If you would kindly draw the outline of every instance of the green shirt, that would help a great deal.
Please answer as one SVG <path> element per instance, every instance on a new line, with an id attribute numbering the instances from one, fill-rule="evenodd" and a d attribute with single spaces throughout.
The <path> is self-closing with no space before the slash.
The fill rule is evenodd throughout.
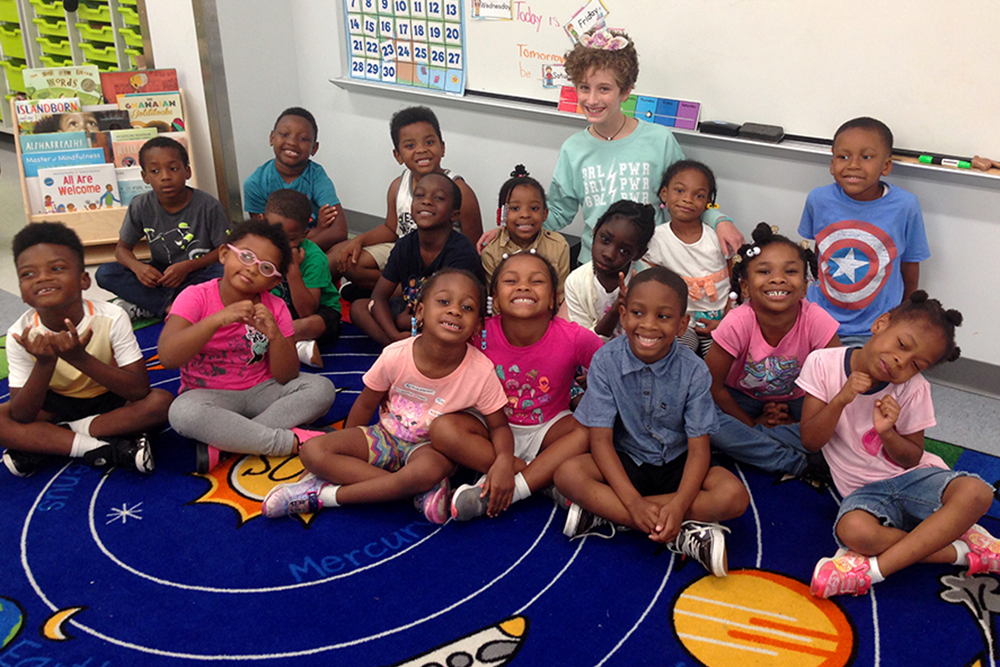
<path id="1" fill-rule="evenodd" d="M 328 258 L 321 248 L 309 239 L 304 239 L 300 247 L 304 249 L 305 255 L 300 266 L 300 270 L 305 287 L 309 289 L 320 288 L 319 304 L 341 312 L 339 291 L 332 280 L 329 268 Z M 292 301 L 291 293 L 286 276 L 280 285 L 273 289 L 271 293 L 283 299 L 292 313 L 296 313 Z"/>

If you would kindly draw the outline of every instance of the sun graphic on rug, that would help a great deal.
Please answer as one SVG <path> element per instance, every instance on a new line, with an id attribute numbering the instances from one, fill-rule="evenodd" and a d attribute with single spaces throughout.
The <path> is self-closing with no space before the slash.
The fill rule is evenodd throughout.
<path id="1" fill-rule="evenodd" d="M 195 504 L 210 503 L 225 505 L 235 510 L 239 518 L 238 527 L 261 515 L 261 503 L 268 492 L 276 485 L 296 480 L 304 470 L 298 455 L 278 456 L 261 456 L 239 455 L 230 457 L 208 473 L 192 473 L 197 477 L 207 480 L 211 487 L 203 494 L 191 502 Z M 316 514 L 302 514 L 294 516 L 307 527 Z M 329 426 L 342 430 L 345 419 Z"/>

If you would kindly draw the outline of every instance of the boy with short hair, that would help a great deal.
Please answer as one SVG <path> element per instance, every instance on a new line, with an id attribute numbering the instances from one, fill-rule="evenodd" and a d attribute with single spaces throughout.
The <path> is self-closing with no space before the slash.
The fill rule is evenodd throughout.
<path id="1" fill-rule="evenodd" d="M 893 139 L 890 129 L 883 122 L 867 117 L 859 117 L 844 123 L 834 135 L 830 172 L 836 182 L 814 189 L 808 196 L 798 231 L 803 238 L 815 240 L 820 269 L 819 284 L 809 285 L 807 298 L 820 305 L 840 323 L 838 334 L 843 345 L 862 345 L 871 334 L 871 326 L 878 317 L 898 305 L 919 287 L 919 263 L 930 257 L 921 210 L 917 197 L 897 186 L 891 186 L 880 179 L 891 172 Z"/>
<path id="2" fill-rule="evenodd" d="M 461 214 L 463 197 L 460 185 L 443 174 L 434 172 L 421 178 L 413 192 L 411 212 L 417 228 L 402 238 L 394 245 L 370 299 L 357 299 L 351 305 L 351 321 L 382 346 L 415 335 L 411 319 L 424 281 L 438 270 L 449 267 L 467 270 L 482 281 L 483 275 L 482 263 L 471 241 L 452 227 Z"/>
<path id="3" fill-rule="evenodd" d="M 339 291 L 332 281 L 325 253 L 313 242 L 306 237 L 307 225 L 313 212 L 308 197 L 302 193 L 289 189 L 280 189 L 270 194 L 265 209 L 265 219 L 268 223 L 281 226 L 287 234 L 292 250 L 292 261 L 280 284 L 270 292 L 282 298 L 288 307 L 293 319 L 295 343 L 300 362 L 313 367 L 322 368 L 322 360 L 317 343 L 333 344 L 339 336 L 341 328 L 341 308 Z"/>
<path id="4" fill-rule="evenodd" d="M 286 188 L 301 192 L 309 198 L 312 206 L 312 216 L 308 237 L 325 252 L 347 238 L 347 221 L 333 183 L 322 166 L 310 159 L 319 150 L 318 125 L 312 113 L 302 107 L 290 107 L 281 112 L 268 138 L 275 157 L 257 168 L 244 182 L 244 208 L 252 218 L 263 219 L 268 198 L 273 191 Z"/>
<path id="5" fill-rule="evenodd" d="M 112 304 L 85 300 L 82 292 L 91 286 L 89 275 L 85 272 L 83 246 L 76 234 L 61 223 L 32 223 L 20 231 L 12 242 L 22 298 L 31 308 L 9 328 L 7 348 L 11 401 L 0 406 L 0 445 L 7 447 L 2 460 L 13 475 L 27 478 L 56 455 L 78 457 L 97 467 L 118 466 L 145 473 L 153 471 L 151 448 L 145 433 L 166 423 L 172 395 L 164 390 L 150 388 L 143 356 L 124 310 Z"/>
<path id="6" fill-rule="evenodd" d="M 676 338 L 687 330 L 687 286 L 678 275 L 661 266 L 641 272 L 631 280 L 620 317 L 625 333 L 595 352 L 588 375 L 588 387 L 574 417 L 590 430 L 591 452 L 564 462 L 555 473 L 555 485 L 572 502 L 563 533 L 572 538 L 585 535 L 606 524 L 622 525 L 641 532 L 675 552 L 694 558 L 716 576 L 727 576 L 724 529 L 715 522 L 741 517 L 750 502 L 744 485 L 729 471 L 710 463 L 709 436 L 718 429 L 710 390 L 711 377 L 703 362 Z"/>
<path id="7" fill-rule="evenodd" d="M 143 179 L 153 190 L 140 194 L 130 202 L 124 218 L 115 252 L 116 262 L 103 265 L 95 272 L 98 285 L 119 297 L 118 303 L 134 319 L 165 316 L 174 299 L 185 287 L 222 276 L 222 268 L 218 261 L 218 249 L 228 238 L 229 222 L 221 203 L 211 195 L 185 185 L 191 174 L 188 152 L 184 146 L 172 138 L 160 136 L 147 140 L 138 153 Z M 145 237 L 152 255 L 148 263 L 138 260 L 133 249 Z"/>
<path id="8" fill-rule="evenodd" d="M 362 290 L 373 290 L 396 241 L 415 229 L 415 223 L 410 213 L 413 189 L 423 176 L 436 172 L 444 174 L 456 182 L 461 190 L 462 198 L 461 213 L 455 225 L 474 245 L 482 233 L 481 213 L 476 195 L 462 177 L 439 166 L 446 151 L 439 123 L 432 110 L 422 106 L 404 108 L 394 114 L 390 123 L 390 134 L 394 145 L 393 156 L 406 169 L 390 184 L 387 195 L 387 213 L 385 223 L 331 249 L 329 253 L 331 272 L 336 276 L 343 275 Z"/>

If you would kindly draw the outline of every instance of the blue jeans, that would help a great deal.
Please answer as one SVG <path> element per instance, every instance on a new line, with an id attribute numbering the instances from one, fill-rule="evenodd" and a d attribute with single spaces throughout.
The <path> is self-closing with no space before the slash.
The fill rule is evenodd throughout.
<path id="1" fill-rule="evenodd" d="M 188 274 L 182 284 L 176 288 L 164 287 L 151 288 L 143 285 L 132 271 L 120 263 L 112 262 L 100 266 L 95 273 L 97 284 L 102 288 L 131 303 L 151 312 L 158 317 L 163 317 L 176 296 L 186 287 L 223 276 L 222 264 L 216 263 Z"/>
<path id="2" fill-rule="evenodd" d="M 801 443 L 799 423 L 769 427 L 761 425 L 751 427 L 724 412 L 716 407 L 719 429 L 710 439 L 711 446 L 740 462 L 752 465 L 768 472 L 799 476 L 805 468 L 807 451 Z M 740 392 L 729 390 L 731 394 L 741 409 L 754 419 L 763 413 L 764 403 Z M 788 402 L 790 415 L 797 420 L 801 418 L 802 398 Z"/>

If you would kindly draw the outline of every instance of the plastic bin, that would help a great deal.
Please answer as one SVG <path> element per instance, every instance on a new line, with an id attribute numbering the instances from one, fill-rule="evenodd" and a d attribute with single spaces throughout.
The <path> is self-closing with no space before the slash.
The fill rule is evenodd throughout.
<path id="1" fill-rule="evenodd" d="M 79 31 L 82 39 L 99 42 L 114 43 L 114 31 L 113 26 L 106 24 L 78 23 L 75 24 Z"/>
<path id="2" fill-rule="evenodd" d="M 143 43 L 142 36 L 138 30 L 127 28 L 120 28 L 119 32 L 122 36 L 127 46 L 138 48 L 142 49 Z"/>
<path id="3" fill-rule="evenodd" d="M 23 76 L 23 71 L 26 67 L 25 63 L 20 61 L 2 60 L 0 64 L 6 70 L 8 87 L 10 90 L 25 93 L 26 91 Z"/>
<path id="4" fill-rule="evenodd" d="M 118 56 L 114 45 L 104 46 L 82 41 L 79 45 L 85 57 L 88 61 L 94 61 L 117 64 L 118 62 Z"/>
<path id="5" fill-rule="evenodd" d="M 50 1 L 40 0 L 30 0 L 30 4 L 34 6 L 36 15 L 43 16 L 61 18 L 65 19 L 65 12 L 62 0 L 54 0 Z"/>
<path id="6" fill-rule="evenodd" d="M 140 68 L 140 64 L 136 62 L 136 58 L 143 55 L 143 51 L 141 49 L 125 48 L 124 53 L 129 56 L 130 62 L 130 69 L 136 69 Z M 142 66 L 145 67 L 145 64 Z"/>
<path id="7" fill-rule="evenodd" d="M 66 39 L 63 39 L 41 36 L 36 38 L 37 41 L 43 54 L 51 55 L 55 56 L 72 57 L 71 43 Z"/>
<path id="8" fill-rule="evenodd" d="M 136 9 L 125 6 L 119 6 L 118 10 L 121 14 L 126 25 L 135 26 L 139 26 L 140 24 L 139 17 Z"/>
<path id="9" fill-rule="evenodd" d="M 36 24 L 38 32 L 43 35 L 65 38 L 69 37 L 67 22 L 63 20 L 61 21 L 51 21 L 40 17 L 36 17 L 31 20 Z"/>
<path id="10" fill-rule="evenodd" d="M 98 67 L 99 71 L 104 72 L 116 72 L 121 70 L 118 67 L 107 62 L 96 62 L 85 62 L 81 63 L 82 65 L 93 66 Z"/>
<path id="11" fill-rule="evenodd" d="M 25 59 L 26 57 L 24 42 L 23 42 L 21 29 L 0 25 L 0 46 L 2 46 L 4 56 L 11 58 Z"/>
<path id="12" fill-rule="evenodd" d="M 120 5 L 129 5 L 135 7 L 137 4 L 137 0 L 119 0 L 118 3 Z"/>
<path id="13" fill-rule="evenodd" d="M 77 13 L 78 17 L 87 21 L 92 21 L 110 23 L 111 19 L 110 9 L 107 4 L 99 5 L 89 5 L 81 3 L 78 8 Z"/>
<path id="14" fill-rule="evenodd" d="M 20 23 L 17 0 L 0 0 L 0 21 L 15 23 Z"/>
<path id="15" fill-rule="evenodd" d="M 43 55 L 39 57 L 41 62 L 45 67 L 54 68 L 73 66 L 72 57 L 65 57 L 57 56 Z"/>

